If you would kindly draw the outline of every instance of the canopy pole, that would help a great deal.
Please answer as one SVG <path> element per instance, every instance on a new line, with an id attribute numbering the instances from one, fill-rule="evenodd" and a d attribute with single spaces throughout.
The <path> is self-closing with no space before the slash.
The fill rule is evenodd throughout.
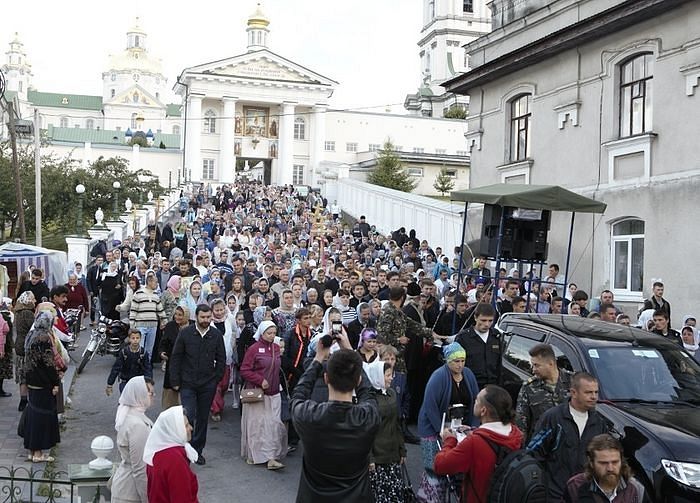
<path id="1" fill-rule="evenodd" d="M 571 252 L 574 227 L 575 217 L 576 212 L 572 212 L 570 226 L 569 238 L 568 243 L 567 256 L 565 269 L 563 291 L 561 297 L 565 299 L 568 289 L 568 285 L 570 262 Z"/>
<path id="2" fill-rule="evenodd" d="M 455 298 L 455 302 L 452 319 L 452 326 L 451 335 L 455 335 L 456 325 L 456 316 L 457 296 L 461 296 L 462 275 L 465 244 L 468 215 L 468 201 L 466 201 L 464 211 L 462 235 L 460 245 L 460 253 L 458 265 L 458 275 L 457 290 Z"/>

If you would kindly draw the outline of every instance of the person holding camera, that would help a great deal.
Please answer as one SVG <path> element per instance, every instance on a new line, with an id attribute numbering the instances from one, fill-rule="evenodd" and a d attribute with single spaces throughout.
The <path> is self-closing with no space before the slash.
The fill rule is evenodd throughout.
<path id="1" fill-rule="evenodd" d="M 370 383 L 362 370 L 362 360 L 358 353 L 351 349 L 346 335 L 342 332 L 336 335 L 328 334 L 321 337 L 317 344 L 315 357 L 297 384 L 292 397 L 291 410 L 292 420 L 304 446 L 303 466 L 296 502 L 336 503 L 341 501 L 345 503 L 372 501 L 372 494 L 369 476 L 369 457 L 381 420 L 376 401 L 372 395 Z M 317 402 L 310 399 L 315 383 L 322 376 L 328 387 L 328 402 Z M 331 347 L 336 341 L 341 348 L 330 355 Z M 353 390 L 358 402 L 353 404 Z"/>

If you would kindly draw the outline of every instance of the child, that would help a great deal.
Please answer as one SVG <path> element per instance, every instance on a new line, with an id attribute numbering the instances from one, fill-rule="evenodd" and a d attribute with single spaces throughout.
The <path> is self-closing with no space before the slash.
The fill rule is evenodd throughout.
<path id="1" fill-rule="evenodd" d="M 392 378 L 391 387 L 396 393 L 400 425 L 406 443 L 417 444 L 421 442 L 409 429 L 407 425 L 410 409 L 411 397 L 407 387 L 407 379 L 406 374 L 395 370 L 396 359 L 398 352 L 393 346 L 385 345 L 380 352 L 380 359 L 391 366 L 393 371 Z"/>
<path id="2" fill-rule="evenodd" d="M 151 360 L 150 355 L 140 346 L 141 334 L 139 330 L 132 328 L 128 334 L 128 345 L 122 348 L 117 355 L 116 359 L 109 376 L 106 391 L 107 396 L 111 396 L 114 383 L 118 375 L 120 380 L 119 389 L 121 393 L 128 380 L 136 376 L 143 375 L 146 381 L 152 383 L 153 379 Z"/>

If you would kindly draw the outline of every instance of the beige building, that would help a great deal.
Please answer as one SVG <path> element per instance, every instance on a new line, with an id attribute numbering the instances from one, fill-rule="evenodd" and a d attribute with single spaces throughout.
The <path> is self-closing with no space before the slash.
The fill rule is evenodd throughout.
<path id="1" fill-rule="evenodd" d="M 688 273 L 698 244 L 695 210 L 700 183 L 700 159 L 695 148 L 700 132 L 700 2 L 679 0 L 597 0 L 513 1 L 497 0 L 491 1 L 494 31 L 466 45 L 472 70 L 445 83 L 446 91 L 470 96 L 467 142 L 471 152 L 471 187 L 500 183 L 558 184 L 608 204 L 604 216 L 576 216 L 571 279 L 595 297 L 606 287 L 614 292 L 616 301 L 632 313 L 650 292 L 652 280 L 663 279 L 676 327 L 685 313 L 696 313 L 698 307 L 691 292 Z M 549 262 L 565 263 L 569 214 L 556 214 L 551 222 Z M 480 223 L 472 219 L 471 230 L 478 235 Z"/>

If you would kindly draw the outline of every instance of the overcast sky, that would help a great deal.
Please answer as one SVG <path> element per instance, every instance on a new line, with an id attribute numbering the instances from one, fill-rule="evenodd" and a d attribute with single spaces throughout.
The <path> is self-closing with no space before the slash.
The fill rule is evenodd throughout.
<path id="1" fill-rule="evenodd" d="M 162 59 L 169 84 L 173 84 L 177 75 L 187 67 L 244 53 L 246 49 L 246 20 L 255 9 L 258 0 L 202 0 L 180 4 L 161 0 L 146 2 L 108 2 L 91 0 L 33 1 L 3 3 L 3 21 L 0 25 L 0 56 L 4 64 L 9 43 L 15 31 L 19 33 L 33 67 L 34 85 L 39 91 L 102 95 L 101 73 L 106 70 L 107 57 L 126 48 L 126 32 L 137 14 L 148 35 L 148 50 Z M 330 102 L 334 108 L 380 107 L 373 110 L 383 110 L 388 104 L 402 104 L 407 93 L 415 92 L 420 82 L 419 61 L 417 43 L 422 21 L 421 0 L 263 0 L 262 5 L 271 21 L 270 50 L 341 83 Z M 394 112 L 402 112 L 402 105 L 394 106 Z"/>

